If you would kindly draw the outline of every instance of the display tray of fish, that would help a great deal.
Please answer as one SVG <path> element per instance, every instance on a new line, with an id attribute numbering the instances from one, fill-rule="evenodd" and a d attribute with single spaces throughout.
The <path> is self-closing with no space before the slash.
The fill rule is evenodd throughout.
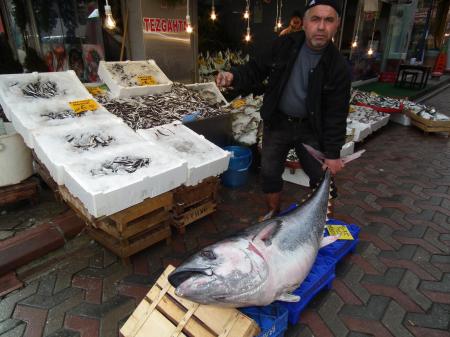
<path id="1" fill-rule="evenodd" d="M 337 236 L 323 237 L 330 186 L 330 174 L 327 170 L 322 181 L 310 198 L 295 210 L 283 216 L 276 217 L 256 224 L 234 236 L 204 248 L 184 262 L 169 275 L 169 281 L 176 289 L 175 294 L 198 303 L 234 307 L 240 307 L 256 305 L 261 306 L 267 305 L 277 300 L 289 302 L 298 302 L 300 297 L 292 293 L 308 275 L 316 259 L 319 249 L 337 240 Z"/>
<path id="2" fill-rule="evenodd" d="M 110 62 L 100 61 L 98 72 L 99 76 L 106 84 L 114 97 L 129 97 L 166 92 L 170 90 L 172 82 L 159 67 L 154 60 L 147 60 L 143 61 L 132 61 Z"/>
<path id="3" fill-rule="evenodd" d="M 405 109 L 407 109 L 411 112 L 425 119 L 435 121 L 450 121 L 450 117 L 439 112 L 437 110 L 435 107 L 429 106 L 422 104 L 417 103 L 410 101 L 405 101 Z"/>
<path id="4" fill-rule="evenodd" d="M 403 110 L 403 104 L 402 100 L 397 99 L 376 94 L 362 91 L 358 90 L 352 90 L 350 103 L 356 105 L 365 106 L 370 107 L 378 111 L 387 113 L 400 112 Z"/>
<path id="5" fill-rule="evenodd" d="M 188 116 L 195 115 L 197 119 L 202 119 L 219 116 L 225 113 L 221 108 L 222 104 L 217 102 L 212 103 L 208 93 L 206 99 L 201 90 L 191 90 L 181 83 L 174 83 L 171 90 L 165 93 L 125 98 L 115 98 L 107 95 L 98 97 L 99 102 L 110 112 L 119 117 L 134 130 L 141 129 L 147 129 L 171 123 L 175 121 L 182 121 Z"/>

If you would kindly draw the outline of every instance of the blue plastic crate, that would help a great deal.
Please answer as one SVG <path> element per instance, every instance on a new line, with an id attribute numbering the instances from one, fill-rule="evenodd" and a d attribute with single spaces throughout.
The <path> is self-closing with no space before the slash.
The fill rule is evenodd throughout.
<path id="1" fill-rule="evenodd" d="M 333 280 L 335 277 L 335 264 L 333 258 L 326 256 L 318 256 L 310 272 L 306 278 L 301 284 L 293 293 L 300 296 L 301 300 L 298 302 L 276 302 L 288 310 L 288 321 L 292 324 L 296 324 L 300 318 L 300 314 L 307 306 L 312 299 L 322 290 L 326 287 L 331 290 Z"/>
<path id="2" fill-rule="evenodd" d="M 334 259 L 336 264 L 344 257 L 348 254 L 354 252 L 359 241 L 359 236 L 360 230 L 359 226 L 352 224 L 347 224 L 339 220 L 331 219 L 327 221 L 327 224 L 332 225 L 341 225 L 346 226 L 349 231 L 352 235 L 355 240 L 338 240 L 320 249 L 318 253 L 320 257 L 320 255 L 329 256 Z M 327 230 L 325 231 L 324 236 L 328 236 Z"/>
<path id="3" fill-rule="evenodd" d="M 288 324 L 288 312 L 286 308 L 276 303 L 269 304 L 271 305 L 261 307 L 255 306 L 251 307 L 239 308 L 242 312 L 257 322 L 262 332 L 256 337 L 281 337 L 283 336 Z"/>

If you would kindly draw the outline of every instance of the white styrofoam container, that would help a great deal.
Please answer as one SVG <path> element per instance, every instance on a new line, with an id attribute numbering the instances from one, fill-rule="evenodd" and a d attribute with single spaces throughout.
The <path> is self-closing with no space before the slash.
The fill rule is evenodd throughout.
<path id="1" fill-rule="evenodd" d="M 410 126 L 411 124 L 411 119 L 406 115 L 402 113 L 392 113 L 394 114 L 390 114 L 390 120 L 395 123 L 405 126 Z"/>
<path id="2" fill-rule="evenodd" d="M 79 122 L 89 120 L 100 122 L 121 122 L 121 119 L 110 113 L 102 107 L 94 111 L 89 111 L 72 118 L 56 119 L 52 119 L 44 115 L 49 113 L 66 110 L 71 110 L 67 103 L 63 102 L 58 102 L 58 104 L 53 104 L 50 106 L 43 105 L 32 109 L 26 109 L 23 105 L 19 108 L 17 108 L 11 116 L 11 119 L 17 131 L 23 138 L 28 147 L 34 148 L 32 132 L 42 128 L 64 125 L 75 125 Z"/>
<path id="3" fill-rule="evenodd" d="M 372 131 L 370 125 L 362 123 L 355 121 L 351 121 L 351 123 L 350 124 L 347 120 L 347 127 L 354 129 L 354 133 L 353 140 L 355 142 L 359 142 L 363 140 L 369 135 L 373 132 Z"/>
<path id="4" fill-rule="evenodd" d="M 354 153 L 354 147 L 355 143 L 354 141 L 350 141 L 350 142 L 344 144 L 341 149 L 340 154 L 341 157 L 344 157 L 350 155 Z"/>
<path id="5" fill-rule="evenodd" d="M 217 103 L 221 103 L 227 105 L 228 103 L 224 96 L 222 94 L 217 86 L 214 82 L 204 82 L 206 83 L 202 83 L 186 84 L 185 86 L 190 89 L 199 91 L 202 90 L 208 90 L 214 93 L 215 94 Z"/>
<path id="6" fill-rule="evenodd" d="M 147 60 L 145 61 L 134 61 L 110 62 L 100 61 L 98 71 L 98 75 L 109 88 L 112 97 L 130 97 L 162 93 L 170 91 L 173 83 L 163 72 L 158 66 L 154 60 Z M 112 73 L 108 70 L 107 65 L 119 64 L 124 66 L 126 72 L 129 65 L 129 68 L 141 65 L 149 65 L 155 69 L 155 72 L 150 74 L 142 73 L 131 73 L 131 69 L 128 73 L 130 76 L 153 75 L 158 82 L 159 83 L 154 85 L 132 86 L 123 86 L 118 79 L 114 77 Z"/>
<path id="7" fill-rule="evenodd" d="M 227 170 L 230 156 L 229 152 L 222 149 L 187 127 L 177 122 L 172 123 L 149 129 L 137 131 L 140 135 L 158 145 L 168 153 L 187 162 L 188 174 L 186 185 L 191 186 L 198 184 L 204 179 L 211 176 L 216 176 Z"/>
<path id="8" fill-rule="evenodd" d="M 289 168 L 285 168 L 284 173 L 283 171 L 282 178 L 283 180 L 303 186 L 309 187 L 309 178 L 306 174 L 303 169 L 295 169 L 294 173 L 290 168 Z"/>
<path id="9" fill-rule="evenodd" d="M 21 108 L 23 104 L 27 109 L 36 108 L 42 105 L 48 105 L 54 102 L 66 101 L 67 102 L 77 100 L 87 99 L 92 97 L 77 77 L 74 71 L 70 70 L 62 72 L 35 73 L 14 74 L 0 75 L 0 102 L 6 113 L 8 118 L 11 119 L 11 115 L 15 112 L 16 108 Z M 59 93 L 53 97 L 49 98 L 36 98 L 23 95 L 22 88 L 31 82 L 38 80 L 44 81 L 49 80 L 55 82 Z"/>
<path id="10" fill-rule="evenodd" d="M 71 194 L 80 199 L 87 210 L 95 217 L 110 215 L 141 202 L 145 199 L 154 197 L 177 187 L 186 182 L 187 176 L 187 163 L 148 141 L 138 144 L 124 145 L 113 150 L 100 153 L 89 153 L 83 156 L 83 160 L 65 167 L 64 182 Z M 90 170 L 100 168 L 102 164 L 120 156 L 136 156 L 140 158 L 150 158 L 150 163 L 147 167 L 141 168 L 132 173 L 120 172 L 108 175 L 93 175 Z"/>
<path id="11" fill-rule="evenodd" d="M 124 123 L 114 119 L 105 121 L 94 119 L 80 120 L 75 124 L 50 127 L 39 129 L 33 132 L 33 138 L 34 150 L 38 159 L 42 162 L 58 185 L 64 185 L 64 166 L 69 166 L 73 163 L 80 162 L 87 153 L 101 153 L 107 151 L 112 151 L 116 148 L 127 144 L 140 143 L 145 140 Z M 112 136 L 113 140 L 105 147 L 100 146 L 85 150 L 75 147 L 72 142 L 68 141 L 67 136 L 79 138 L 81 136 L 88 137 L 92 135 L 97 135 L 105 139 Z"/>
<path id="12" fill-rule="evenodd" d="M 31 151 L 25 145 L 22 138 L 14 129 L 12 123 L 4 123 L 6 134 L 0 136 L 0 186 L 6 186 L 16 184 L 28 178 L 33 174 L 32 163 L 32 158 Z"/>

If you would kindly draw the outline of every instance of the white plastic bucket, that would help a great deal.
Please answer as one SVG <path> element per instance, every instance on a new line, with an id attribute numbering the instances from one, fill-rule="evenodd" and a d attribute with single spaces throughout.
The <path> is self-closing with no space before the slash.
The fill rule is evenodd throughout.
<path id="1" fill-rule="evenodd" d="M 33 174 L 32 163 L 32 157 L 30 149 L 26 147 L 21 136 L 16 132 L 12 124 L 13 123 L 4 123 L 7 134 L 0 136 L 0 187 L 19 183 L 29 177 Z"/>

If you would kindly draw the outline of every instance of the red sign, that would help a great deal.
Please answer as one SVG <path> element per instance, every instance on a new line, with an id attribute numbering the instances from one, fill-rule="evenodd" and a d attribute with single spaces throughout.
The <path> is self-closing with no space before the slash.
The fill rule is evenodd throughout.
<path id="1" fill-rule="evenodd" d="M 186 28 L 186 20 L 180 19 L 153 18 L 143 17 L 144 28 L 144 32 L 148 33 L 153 32 L 163 32 L 168 33 L 172 32 L 173 33 L 184 32 Z"/>

